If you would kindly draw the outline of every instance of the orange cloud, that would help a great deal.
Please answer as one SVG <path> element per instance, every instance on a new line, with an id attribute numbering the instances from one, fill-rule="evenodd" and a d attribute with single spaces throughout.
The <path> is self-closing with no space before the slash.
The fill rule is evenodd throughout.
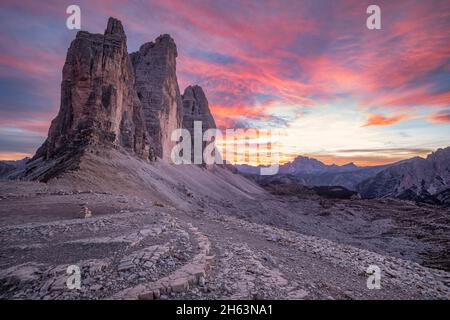
<path id="1" fill-rule="evenodd" d="M 410 116 L 404 115 L 391 116 L 391 117 L 380 115 L 374 114 L 370 114 L 367 121 L 363 126 L 363 127 L 376 126 L 383 126 L 395 124 L 407 119 L 410 119 Z"/>

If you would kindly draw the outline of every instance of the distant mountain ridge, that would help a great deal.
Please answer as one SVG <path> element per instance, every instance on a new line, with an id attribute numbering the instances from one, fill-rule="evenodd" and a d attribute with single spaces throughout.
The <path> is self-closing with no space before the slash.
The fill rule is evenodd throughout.
<path id="1" fill-rule="evenodd" d="M 370 198 L 393 197 L 410 200 L 419 200 L 437 195 L 450 189 L 450 147 L 439 149 L 429 155 L 425 158 L 416 157 L 408 160 L 399 162 L 391 166 L 380 172 L 373 177 L 364 181 L 358 186 L 358 190 L 363 197 Z M 442 196 L 443 200 L 446 197 Z"/>
<path id="2" fill-rule="evenodd" d="M 335 164 L 327 165 L 316 159 L 302 156 L 297 156 L 292 162 L 284 164 L 279 167 L 279 171 L 277 175 L 270 177 L 269 176 L 256 178 L 258 181 L 266 179 L 272 180 L 281 178 L 302 184 L 306 186 L 342 186 L 350 190 L 356 191 L 358 184 L 385 169 L 388 165 L 365 167 L 360 167 L 351 162 L 340 166 Z M 260 169 L 264 167 L 262 166 L 236 165 L 236 168 L 242 173 L 250 175 L 259 175 Z"/>
<path id="3" fill-rule="evenodd" d="M 353 191 L 358 191 L 363 198 L 384 198 L 389 197 L 428 203 L 450 205 L 450 147 L 439 149 L 427 156 L 427 158 L 416 157 L 391 164 L 378 166 L 360 167 L 352 163 L 340 166 L 336 165 L 327 165 L 316 159 L 300 156 L 296 158 L 291 162 L 280 166 L 278 174 L 273 176 L 259 176 L 260 166 L 236 165 L 237 169 L 242 173 L 249 175 L 259 183 L 282 183 L 286 184 L 295 183 L 310 187 L 327 186 L 341 186 Z"/>
<path id="4" fill-rule="evenodd" d="M 13 172 L 17 170 L 20 170 L 26 167 L 26 163 L 31 159 L 27 157 L 25 158 L 20 160 L 0 161 L 0 178 L 4 178 L 6 177 Z"/>
<path id="5" fill-rule="evenodd" d="M 356 166 L 353 162 L 340 166 L 335 164 L 327 165 L 320 161 L 316 159 L 308 157 L 302 156 L 298 156 L 291 162 L 280 165 L 278 174 L 297 174 L 302 173 L 306 174 L 328 172 L 332 171 L 337 172 L 351 171 L 363 168 L 365 168 Z M 235 165 L 238 170 L 243 173 L 250 174 L 258 174 L 260 169 L 267 166 L 252 166 L 250 165 L 242 164 L 240 165 Z"/>

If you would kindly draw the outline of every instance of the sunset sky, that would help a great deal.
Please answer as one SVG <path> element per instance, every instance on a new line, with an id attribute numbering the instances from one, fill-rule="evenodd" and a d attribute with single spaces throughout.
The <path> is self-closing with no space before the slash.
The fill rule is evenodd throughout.
<path id="1" fill-rule="evenodd" d="M 298 154 L 307 155 L 328 163 L 369 165 L 391 162 L 415 156 L 423 156 L 436 148 L 450 146 L 450 1 L 363 1 L 359 0 L 343 1 L 302 0 L 290 1 L 201 1 L 179 0 L 119 1 L 16 1 L 2 0 L 0 16 L 0 160 L 20 158 L 31 155 L 45 139 L 51 119 L 56 116 L 59 106 L 61 74 L 66 52 L 77 31 L 66 29 L 66 6 L 77 3 L 81 8 L 81 28 L 90 32 L 103 33 L 110 15 L 122 20 L 127 35 L 129 52 L 136 51 L 143 42 L 153 41 L 160 34 L 168 33 L 175 39 L 178 49 L 177 67 L 180 90 L 191 84 L 199 84 L 204 88 L 217 124 L 227 128 L 278 128 L 283 130 L 284 162 Z M 366 29 L 366 9 L 372 3 L 381 7 L 382 30 Z"/>

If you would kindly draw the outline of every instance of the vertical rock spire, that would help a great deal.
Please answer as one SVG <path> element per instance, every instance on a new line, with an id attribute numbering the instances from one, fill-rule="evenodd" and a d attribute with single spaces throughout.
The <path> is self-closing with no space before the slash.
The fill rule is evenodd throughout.
<path id="1" fill-rule="evenodd" d="M 68 51 L 63 71 L 61 87 L 61 101 L 59 113 L 56 118 L 52 121 L 47 140 L 37 153 L 35 158 L 49 159 L 58 157 L 61 153 L 82 151 L 87 145 L 109 145 L 121 147 L 144 158 L 149 158 L 149 147 L 141 103 L 134 89 L 134 76 L 126 45 L 126 37 L 121 22 L 115 18 L 110 18 L 104 35 L 80 31 L 72 42 Z"/>
<path id="2" fill-rule="evenodd" d="M 185 90 L 182 96 L 183 108 L 183 127 L 189 130 L 192 140 L 194 139 L 194 121 L 201 121 L 202 125 L 202 133 L 209 129 L 213 129 L 217 127 L 216 126 L 214 119 L 210 111 L 208 102 L 205 94 L 202 88 L 197 85 L 192 86 L 188 86 Z M 204 150 L 206 146 L 206 141 L 202 145 L 202 150 Z M 192 152 L 194 152 L 194 148 L 192 144 Z M 191 160 L 193 161 L 193 156 L 191 156 Z"/>
<path id="3" fill-rule="evenodd" d="M 139 51 L 131 54 L 131 58 L 134 69 L 136 81 L 136 89 L 139 97 L 143 105 L 146 124 L 152 145 L 155 151 L 155 155 L 165 160 L 169 160 L 171 151 L 175 143 L 171 141 L 171 134 L 174 130 L 182 127 L 182 102 L 176 75 L 176 65 L 177 49 L 174 40 L 168 35 L 161 35 L 153 42 L 146 43 L 140 47 Z"/>

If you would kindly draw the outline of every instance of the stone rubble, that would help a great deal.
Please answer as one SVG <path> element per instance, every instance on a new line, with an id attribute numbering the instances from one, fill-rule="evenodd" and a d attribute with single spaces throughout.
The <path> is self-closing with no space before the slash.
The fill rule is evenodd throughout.
<path id="1" fill-rule="evenodd" d="M 96 214 L 87 220 L 76 215 L 71 219 L 43 222 L 33 222 L 0 227 L 2 266 L 0 270 L 0 299 L 224 299 L 350 299 L 370 297 L 387 298 L 405 298 L 418 297 L 430 299 L 445 299 L 449 297 L 449 273 L 425 267 L 413 262 L 380 254 L 327 240 L 263 224 L 254 223 L 231 216 L 213 212 L 207 209 L 193 213 L 167 207 L 158 207 L 151 203 L 144 209 L 120 213 L 119 209 L 108 214 Z M 370 263 L 381 267 L 383 291 L 368 291 L 365 285 L 367 267 Z M 81 290 L 71 290 L 67 288 L 67 268 L 71 265 L 79 266 L 81 273 Z M 105 195 L 111 201 L 120 206 L 125 198 Z M 126 197 L 126 203 L 131 206 L 142 201 L 138 198 Z M 83 199 L 82 204 L 93 203 L 91 198 Z M 90 197 L 98 197 L 97 193 L 89 193 Z"/>
<path id="2" fill-rule="evenodd" d="M 189 231 L 191 231 L 196 240 L 199 252 L 193 257 L 193 259 L 171 274 L 154 282 L 146 284 L 140 284 L 136 287 L 130 288 L 116 294 L 111 298 L 116 299 L 134 299 L 149 300 L 158 299 L 161 295 L 166 295 L 172 293 L 180 293 L 188 290 L 196 285 L 202 284 L 210 269 L 214 256 L 210 256 L 211 245 L 207 237 L 203 235 L 194 227 L 190 224 L 188 225 Z"/>

